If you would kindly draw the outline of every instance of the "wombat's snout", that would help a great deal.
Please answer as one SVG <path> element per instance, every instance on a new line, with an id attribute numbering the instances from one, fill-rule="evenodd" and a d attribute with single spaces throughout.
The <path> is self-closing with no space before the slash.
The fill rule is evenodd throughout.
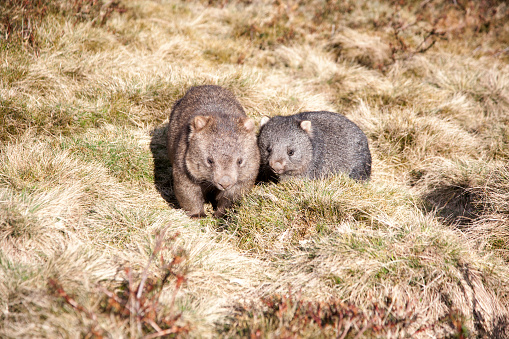
<path id="1" fill-rule="evenodd" d="M 272 168 L 275 173 L 280 174 L 284 173 L 285 171 L 286 163 L 284 160 L 276 161 L 272 161 L 272 160 L 268 162 L 271 168 Z"/>
<path id="2" fill-rule="evenodd" d="M 225 190 L 232 186 L 235 183 L 233 179 L 228 175 L 223 175 L 217 182 L 217 187 L 221 190 Z"/>

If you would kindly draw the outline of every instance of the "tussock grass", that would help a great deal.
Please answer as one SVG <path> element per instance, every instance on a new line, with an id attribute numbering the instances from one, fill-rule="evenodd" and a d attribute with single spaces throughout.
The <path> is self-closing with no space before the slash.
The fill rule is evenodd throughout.
<path id="1" fill-rule="evenodd" d="M 411 196 L 401 197 L 404 192 L 399 192 L 370 185 L 365 185 L 343 177 L 317 181 L 295 180 L 277 184 L 270 184 L 264 187 L 259 187 L 251 194 L 246 197 L 227 221 L 225 227 L 239 238 L 240 246 L 248 249 L 252 248 L 262 252 L 280 248 L 284 249 L 291 245 L 295 246 L 310 239 L 313 235 L 328 236 L 340 225 L 352 223 L 360 227 L 378 228 L 382 224 L 390 221 L 391 215 L 404 208 L 405 204 L 413 204 Z"/>
<path id="2" fill-rule="evenodd" d="M 139 337 L 159 331 L 145 321 L 166 319 L 177 326 L 189 326 L 189 337 L 298 336 L 446 337 L 450 335 L 501 338 L 508 337 L 509 297 L 509 171 L 506 164 L 509 159 L 509 72 L 507 47 L 508 7 L 503 1 L 360 2 L 356 1 L 269 2 L 259 1 L 113 1 L 41 1 L 28 3 L 14 0 L 0 5 L 0 270 L 0 336 L 8 338 L 85 336 Z M 341 175 L 324 180 L 296 180 L 258 185 L 222 219 L 189 220 L 178 208 L 172 190 L 165 131 L 171 106 L 191 85 L 216 84 L 232 89 L 250 117 L 287 115 L 306 110 L 328 110 L 342 113 L 357 123 L 368 136 L 373 157 L 373 175 L 370 183 L 357 183 Z M 157 290 L 157 318 L 146 314 L 136 320 L 108 304 L 115 300 L 150 301 Z M 127 294 L 143 278 L 151 289 L 136 299 Z M 176 256 L 182 256 L 174 274 L 164 280 L 167 264 Z M 156 235 L 167 229 L 162 246 Z M 156 251 L 163 260 L 151 258 Z"/>
<path id="3" fill-rule="evenodd" d="M 176 224 L 170 231 L 180 233 L 175 249 L 181 248 L 188 253 L 190 271 L 184 291 L 179 292 L 176 307 L 183 312 L 186 321 L 192 321 L 194 328 L 202 333 L 210 333 L 211 327 L 222 315 L 217 308 L 226 303 L 226 296 L 245 296 L 249 286 L 245 281 L 259 280 L 270 275 L 262 270 L 263 264 L 253 259 L 243 257 L 224 241 L 218 243 L 210 231 L 204 232 L 197 223 L 186 221 L 182 213 L 171 212 L 143 178 L 134 176 L 125 180 L 115 176 L 130 169 L 111 168 L 110 154 L 98 152 L 93 159 L 84 151 L 71 152 L 67 146 L 95 141 L 93 133 L 80 139 L 66 138 L 54 140 L 42 139 L 36 142 L 33 135 L 26 135 L 22 141 L 1 146 L 1 213 L 2 279 L 2 308 L 10 311 L 3 314 L 2 334 L 8 337 L 32 335 L 47 337 L 80 333 L 85 335 L 94 329 L 101 330 L 114 336 L 121 336 L 132 331 L 122 320 L 113 321 L 101 306 L 104 287 L 113 290 L 121 287 L 127 278 L 123 270 L 128 267 L 136 274 L 142 271 L 154 246 L 154 234 L 169 223 Z M 124 129 L 110 127 L 94 136 L 108 144 L 138 145 L 148 153 L 148 134 L 126 133 Z M 92 321 L 84 314 L 63 304 L 49 290 L 47 282 L 53 278 L 83 307 L 97 315 L 97 322 Z M 165 289 L 159 300 L 162 306 L 171 304 L 173 292 Z M 244 268 L 252 265 L 252 277 L 246 276 Z M 222 287 L 231 281 L 235 283 L 225 291 Z M 165 257 L 171 248 L 162 251 Z M 215 272 L 216 268 L 226 273 Z"/>
<path id="4" fill-rule="evenodd" d="M 461 314 L 468 314 L 473 309 L 483 314 L 479 319 L 465 321 L 471 329 L 478 321 L 484 329 L 503 328 L 506 311 L 502 301 L 479 285 L 480 280 L 493 275 L 493 267 L 488 257 L 477 256 L 471 251 L 467 236 L 444 227 L 433 217 L 423 211 L 422 203 L 402 191 L 390 189 L 376 183 L 365 185 L 341 177 L 320 181 L 296 181 L 259 188 L 242 202 L 227 224 L 227 229 L 236 237 L 240 247 L 260 253 L 282 270 L 279 280 L 281 285 L 288 284 L 292 290 L 298 290 L 306 296 L 321 298 L 333 295 L 368 309 L 371 301 L 389 297 L 401 308 L 413 300 L 420 300 L 413 313 L 416 317 L 412 328 L 426 327 L 447 315 L 448 304 L 455 304 Z M 509 282 L 501 271 L 493 281 L 507 286 Z M 474 301 L 465 295 L 465 288 L 478 296 L 484 300 Z M 472 302 L 486 305 L 478 307 L 473 306 Z"/>
<path id="5" fill-rule="evenodd" d="M 506 164 L 494 162 L 462 162 L 458 164 L 445 161 L 437 164 L 437 168 L 428 168 L 422 172 L 415 188 L 420 191 L 430 208 L 436 209 L 446 222 L 460 227 L 484 248 L 489 248 L 499 252 L 507 261 L 507 219 L 508 209 L 507 200 L 509 191 L 507 187 L 508 169 Z"/>

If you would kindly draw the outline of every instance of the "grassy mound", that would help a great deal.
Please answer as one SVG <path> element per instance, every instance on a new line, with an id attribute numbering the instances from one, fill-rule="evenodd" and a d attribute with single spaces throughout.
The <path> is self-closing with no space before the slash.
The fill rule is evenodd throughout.
<path id="1" fill-rule="evenodd" d="M 479 337 L 502 338 L 509 336 L 509 93 L 509 8 L 504 1 L 327 1 L 111 1 L 9 0 L 0 5 L 0 335 L 7 338 L 30 337 L 250 337 Z M 222 219 L 190 220 L 177 206 L 173 192 L 165 142 L 166 124 L 173 103 L 192 85 L 215 84 L 232 89 L 250 117 L 286 115 L 306 110 L 329 110 L 342 113 L 358 124 L 368 137 L 373 158 L 373 176 L 369 183 L 357 183 L 340 174 L 325 180 L 296 180 L 259 184 Z"/>

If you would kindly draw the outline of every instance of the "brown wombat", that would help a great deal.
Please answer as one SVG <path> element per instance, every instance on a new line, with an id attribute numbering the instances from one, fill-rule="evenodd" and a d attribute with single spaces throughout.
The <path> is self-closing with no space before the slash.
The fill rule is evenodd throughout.
<path id="1" fill-rule="evenodd" d="M 302 176 L 314 179 L 327 176 L 335 173 L 342 172 L 357 180 L 368 180 L 371 174 L 371 157 L 367 138 L 357 125 L 339 113 L 321 111 L 319 112 L 305 112 L 289 116 L 277 116 L 270 119 L 263 118 L 258 140 L 261 156 L 260 178 L 269 178 L 273 172 L 283 178 L 294 176 Z"/>
<path id="2" fill-rule="evenodd" d="M 253 186 L 259 169 L 259 151 L 257 144 L 254 121 L 247 117 L 241 105 L 230 91 L 218 86 L 206 85 L 191 88 L 173 107 L 168 128 L 168 150 L 173 169 L 174 192 L 181 207 L 192 217 L 205 217 L 204 202 L 210 201 L 215 209 L 214 216 L 221 217 L 232 203 Z"/>

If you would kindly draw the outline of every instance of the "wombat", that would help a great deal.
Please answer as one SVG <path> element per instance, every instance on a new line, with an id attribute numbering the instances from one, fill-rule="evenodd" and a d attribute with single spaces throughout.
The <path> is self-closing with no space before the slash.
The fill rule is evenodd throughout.
<path id="1" fill-rule="evenodd" d="M 362 181 L 368 180 L 371 174 L 371 157 L 367 138 L 358 126 L 341 114 L 323 111 L 317 112 L 304 112 L 290 116 L 277 116 L 270 119 L 266 117 L 262 118 L 258 142 L 261 158 L 260 178 L 267 179 L 273 172 L 283 179 L 293 176 L 307 177 L 312 179 L 324 177 L 339 172 L 347 173 L 351 178 Z"/>
<path id="2" fill-rule="evenodd" d="M 167 145 L 170 160 L 173 167 L 173 175 L 174 191 L 180 206 L 192 217 L 205 217 L 204 202 L 211 201 L 215 209 L 214 216 L 221 217 L 232 203 L 253 186 L 259 169 L 259 156 L 254 121 L 247 117 L 241 105 L 230 91 L 218 86 L 207 85 L 192 87 L 174 106 L 169 120 Z"/>

